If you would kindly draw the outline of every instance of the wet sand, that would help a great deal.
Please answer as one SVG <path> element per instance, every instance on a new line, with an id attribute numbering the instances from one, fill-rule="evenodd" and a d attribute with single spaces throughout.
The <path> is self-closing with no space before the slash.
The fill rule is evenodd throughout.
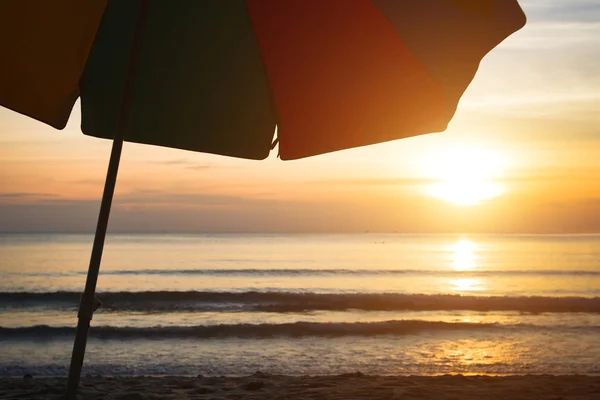
<path id="1" fill-rule="evenodd" d="M 600 377 L 576 375 L 572 376 L 533 375 L 501 377 L 481 376 L 370 376 L 359 373 L 330 376 L 295 376 L 267 375 L 259 372 L 253 375 L 244 377 L 87 377 L 82 379 L 79 398 L 94 400 L 98 399 L 125 400 L 160 399 L 330 399 L 394 399 L 495 400 L 525 399 L 554 400 L 575 400 L 600 399 Z M 61 399 L 66 378 L 45 378 L 27 377 L 23 378 L 0 378 L 0 399 Z"/>

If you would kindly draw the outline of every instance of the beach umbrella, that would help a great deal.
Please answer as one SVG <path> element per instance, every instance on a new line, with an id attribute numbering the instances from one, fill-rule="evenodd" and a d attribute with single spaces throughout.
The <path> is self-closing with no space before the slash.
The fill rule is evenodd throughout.
<path id="1" fill-rule="evenodd" d="M 62 130 L 77 98 L 81 97 L 83 134 L 114 140 L 86 284 L 79 309 L 77 330 L 67 388 L 67 398 L 75 398 L 91 319 L 96 307 L 95 289 L 123 140 L 250 159 L 264 159 L 277 144 L 280 158 L 288 160 L 444 130 L 456 110 L 459 99 L 474 76 L 481 59 L 500 42 L 524 25 L 526 19 L 516 0 L 127 0 L 3 0 L 0 5 L 0 104 Z"/>

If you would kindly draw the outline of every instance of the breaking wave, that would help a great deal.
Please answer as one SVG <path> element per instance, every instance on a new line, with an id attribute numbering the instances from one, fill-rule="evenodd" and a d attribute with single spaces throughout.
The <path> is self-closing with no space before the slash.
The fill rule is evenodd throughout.
<path id="1" fill-rule="evenodd" d="M 331 293 L 261 292 L 163 291 L 147 291 L 145 292 L 115 292 L 97 293 L 104 311 L 147 311 L 250 311 L 273 312 L 339 311 L 350 310 L 377 311 L 448 311 L 452 310 L 489 311 L 512 311 L 532 313 L 555 312 L 569 312 L 600 313 L 600 298 L 528 296 L 518 297 L 502 296 L 468 296 L 444 294 L 434 295 L 386 293 Z M 71 292 L 48 292 L 44 293 L 24 292 L 0 292 L 0 308 L 48 307 L 57 308 L 73 308 L 77 306 L 81 293 Z"/>
<path id="2" fill-rule="evenodd" d="M 322 337 L 357 336 L 396 335 L 410 334 L 425 331 L 447 331 L 493 329 L 501 329 L 509 327 L 526 327 L 530 325 L 521 325 L 505 326 L 498 324 L 472 323 L 452 323 L 432 321 L 408 320 L 393 320 L 384 322 L 323 323 L 301 322 L 278 324 L 236 324 L 164 327 L 115 327 L 107 326 L 93 327 L 90 331 L 90 336 L 101 339 L 155 338 L 160 339 L 201 338 L 226 338 L 230 337 L 243 338 L 297 337 L 309 336 Z M 53 339 L 63 336 L 74 337 L 75 329 L 71 327 L 52 327 L 45 325 L 11 328 L 0 328 L 0 338 L 40 338 Z"/>

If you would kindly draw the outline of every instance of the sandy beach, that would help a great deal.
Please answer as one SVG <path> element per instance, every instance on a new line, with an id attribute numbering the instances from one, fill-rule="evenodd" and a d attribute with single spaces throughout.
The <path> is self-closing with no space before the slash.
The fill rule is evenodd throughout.
<path id="1" fill-rule="evenodd" d="M 570 376 L 536 375 L 510 376 L 505 377 L 448 375 L 431 377 L 427 376 L 370 376 L 359 373 L 330 376 L 297 376 L 269 375 L 258 372 L 250 376 L 239 377 L 86 377 L 82 379 L 79 399 L 129 400 L 156 399 L 325 399 L 443 399 L 448 400 L 487 399 L 585 400 L 600 399 L 600 377 L 577 375 Z M 65 378 L 4 378 L 0 380 L 0 399 L 59 399 L 65 384 Z"/>

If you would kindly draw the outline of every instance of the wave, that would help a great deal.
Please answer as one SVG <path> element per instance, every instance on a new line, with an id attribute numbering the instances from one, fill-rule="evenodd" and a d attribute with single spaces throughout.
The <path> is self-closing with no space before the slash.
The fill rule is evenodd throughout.
<path id="1" fill-rule="evenodd" d="M 103 304 L 102 309 L 106 311 L 233 311 L 292 312 L 361 310 L 366 311 L 449 311 L 453 310 L 486 311 L 512 311 L 532 313 L 553 312 L 569 312 L 600 313 L 600 298 L 528 296 L 517 297 L 503 296 L 469 296 L 445 294 L 425 295 L 421 294 L 377 293 L 332 293 L 261 292 L 163 291 L 147 291 L 145 292 L 112 292 L 98 293 L 98 297 Z M 24 292 L 0 292 L 0 308 L 42 307 L 47 308 L 75 308 L 80 298 L 80 293 L 72 292 L 48 292 L 44 293 Z"/>
<path id="2" fill-rule="evenodd" d="M 582 276 L 600 276 L 600 271 L 588 270 L 491 270 L 469 271 L 449 271 L 414 269 L 314 269 L 302 268 L 300 269 L 154 269 L 132 270 L 119 270 L 103 272 L 104 275 L 196 275 L 219 276 L 326 276 L 349 275 L 430 275 L 434 276 L 439 275 L 464 275 L 464 274 L 481 276 L 484 275 L 522 275 L 563 276 L 567 275 Z"/>
<path id="3" fill-rule="evenodd" d="M 371 276 L 388 275 L 419 275 L 442 276 L 459 276 L 463 275 L 476 276 L 596 276 L 600 277 L 600 270 L 467 270 L 463 271 L 451 270 L 399 269 L 311 269 L 307 268 L 257 269 L 246 268 L 248 269 L 141 269 L 102 271 L 102 275 L 110 276 L 119 275 L 160 275 L 164 276 L 175 275 L 222 276 L 334 276 L 342 275 L 357 276 L 367 275 Z M 25 273 L 20 272 L 14 274 L 21 276 L 73 276 L 86 275 L 86 271 L 67 273 L 49 273 L 45 272 Z"/>
<path id="4" fill-rule="evenodd" d="M 413 320 L 392 320 L 379 322 L 327 323 L 301 322 L 278 324 L 240 324 L 204 325 L 185 327 L 180 326 L 170 327 L 115 327 L 107 326 L 93 327 L 90 331 L 90 336 L 101 339 L 155 338 L 160 339 L 203 338 L 226 338 L 230 337 L 243 338 L 294 337 L 312 336 L 321 337 L 397 335 L 411 334 L 426 331 L 449 331 L 514 328 L 519 327 L 531 327 L 527 325 L 508 325 L 477 323 L 455 323 Z M 64 336 L 73 336 L 76 328 L 70 327 L 53 327 L 45 325 L 28 327 L 12 328 L 0 328 L 0 338 L 7 339 L 34 338 L 42 338 L 54 339 Z"/>

